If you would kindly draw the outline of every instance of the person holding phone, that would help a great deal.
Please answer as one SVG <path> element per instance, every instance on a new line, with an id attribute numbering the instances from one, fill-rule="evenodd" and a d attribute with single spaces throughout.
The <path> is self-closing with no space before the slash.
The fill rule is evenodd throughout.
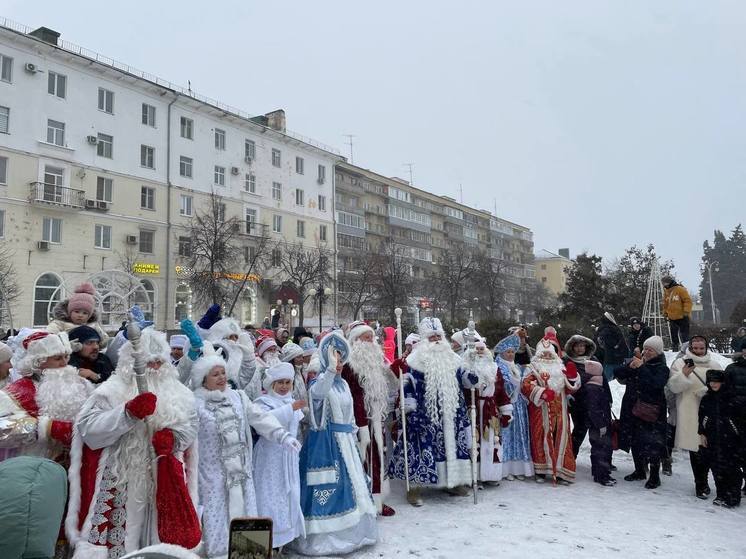
<path id="1" fill-rule="evenodd" d="M 708 481 L 710 468 L 706 454 L 699 451 L 698 420 L 700 401 L 707 392 L 706 376 L 708 370 L 723 370 L 718 361 L 708 350 L 708 341 L 704 336 L 696 335 L 691 338 L 683 356 L 676 358 L 672 364 L 667 387 L 676 396 L 676 430 L 674 444 L 676 448 L 689 451 L 690 461 L 695 483 L 695 495 L 701 499 L 706 499 L 711 492 Z"/>
<path id="2" fill-rule="evenodd" d="M 233 518 L 258 515 L 257 504 L 252 468 L 253 460 L 252 428 L 261 436 L 297 454 L 301 445 L 280 423 L 275 417 L 256 404 L 251 402 L 244 391 L 233 390 L 228 384 L 225 359 L 216 353 L 212 344 L 205 341 L 202 350 L 202 355 L 193 365 L 191 370 L 198 420 L 199 470 L 199 502 L 202 508 L 203 541 L 208 558 L 224 556 L 228 553 L 229 536 L 228 523 Z"/>

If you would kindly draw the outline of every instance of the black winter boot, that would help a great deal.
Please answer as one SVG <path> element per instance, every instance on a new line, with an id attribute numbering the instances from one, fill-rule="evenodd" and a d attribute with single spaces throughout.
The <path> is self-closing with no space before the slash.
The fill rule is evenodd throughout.
<path id="1" fill-rule="evenodd" d="M 650 464 L 650 475 L 648 480 L 644 487 L 647 489 L 655 489 L 661 485 L 659 473 L 660 465 L 658 462 Z"/>

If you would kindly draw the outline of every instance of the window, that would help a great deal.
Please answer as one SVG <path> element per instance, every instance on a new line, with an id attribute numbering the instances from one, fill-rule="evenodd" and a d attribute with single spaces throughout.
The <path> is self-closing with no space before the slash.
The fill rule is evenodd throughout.
<path id="1" fill-rule="evenodd" d="M 178 255 L 181 257 L 192 257 L 192 241 L 191 237 L 185 236 L 178 236 Z"/>
<path id="2" fill-rule="evenodd" d="M 304 174 L 304 159 L 301 157 L 296 157 L 296 173 L 301 175 Z"/>
<path id="3" fill-rule="evenodd" d="M 153 127 L 155 127 L 155 119 L 156 109 L 154 106 L 144 103 L 142 105 L 142 124 Z"/>
<path id="4" fill-rule="evenodd" d="M 185 156 L 180 156 L 180 176 L 188 178 L 192 178 L 193 174 L 193 159 Z"/>
<path id="5" fill-rule="evenodd" d="M 282 259 L 282 254 L 281 249 L 273 249 L 271 255 L 271 265 L 274 267 L 278 267 L 281 265 Z"/>
<path id="6" fill-rule="evenodd" d="M 327 242 L 327 226 L 325 225 L 320 225 L 319 228 L 319 240 L 323 242 Z"/>
<path id="7" fill-rule="evenodd" d="M 96 200 L 108 202 L 112 202 L 113 179 L 98 176 L 97 179 Z"/>
<path id="8" fill-rule="evenodd" d="M 180 119 L 180 129 L 181 137 L 192 140 L 193 138 L 193 120 L 182 116 Z"/>
<path id="9" fill-rule="evenodd" d="M 245 212 L 246 234 L 256 234 L 257 214 L 257 210 L 253 208 L 245 208 Z"/>
<path id="10" fill-rule="evenodd" d="M 222 150 L 226 150 L 226 131 L 219 129 L 215 129 L 214 134 L 215 134 L 214 141 L 216 149 Z"/>
<path id="11" fill-rule="evenodd" d="M 110 225 L 105 225 L 95 224 L 95 240 L 94 244 L 95 248 L 107 249 L 111 249 L 111 237 L 112 229 Z"/>
<path id="12" fill-rule="evenodd" d="M 175 306 L 174 319 L 177 324 L 184 319 L 190 318 L 190 312 L 192 304 L 192 293 L 190 287 L 186 284 L 182 283 L 177 286 L 175 293 Z"/>
<path id="13" fill-rule="evenodd" d="M 272 199 L 275 200 L 280 201 L 282 198 L 282 187 L 281 183 L 277 182 L 273 182 L 272 187 Z"/>
<path id="14" fill-rule="evenodd" d="M 56 244 L 61 244 L 61 230 L 62 220 L 58 218 L 43 217 L 42 240 Z"/>
<path id="15" fill-rule="evenodd" d="M 154 158 L 155 148 L 145 145 L 141 145 L 141 152 L 140 156 L 141 160 L 141 166 L 147 168 L 154 169 Z"/>
<path id="16" fill-rule="evenodd" d="M 47 326 L 51 318 L 51 310 L 61 298 L 61 281 L 55 274 L 49 273 L 45 273 L 37 279 L 34 288 L 34 299 L 33 326 Z"/>
<path id="17" fill-rule="evenodd" d="M 145 320 L 155 321 L 154 314 L 154 301 L 156 300 L 155 291 L 155 285 L 149 280 L 143 279 L 140 280 L 143 290 L 137 290 L 134 295 L 134 303 L 140 307 L 143 312 Z"/>
<path id="18" fill-rule="evenodd" d="M 245 180 L 244 187 L 245 191 L 254 194 L 256 193 L 256 176 L 252 173 L 247 173 L 245 176 Z"/>
<path id="19" fill-rule="evenodd" d="M 460 210 L 446 206 L 445 211 L 446 215 L 459 219 L 463 219 L 463 212 Z"/>
<path id="20" fill-rule="evenodd" d="M 155 189 L 152 187 L 141 186 L 141 208 L 151 210 L 155 210 Z"/>
<path id="21" fill-rule="evenodd" d="M 10 83 L 12 82 L 12 71 L 13 59 L 7 56 L 0 54 L 0 81 L 4 81 Z"/>
<path id="22" fill-rule="evenodd" d="M 63 189 L 64 185 L 64 169 L 46 165 L 45 167 L 43 191 L 43 200 L 50 202 L 63 203 L 65 197 Z"/>
<path id="23" fill-rule="evenodd" d="M 66 98 L 66 76 L 50 71 L 48 74 L 48 93 L 56 96 L 60 98 Z"/>
<path id="24" fill-rule="evenodd" d="M 280 215 L 273 215 L 273 232 L 278 233 L 282 233 L 282 216 Z"/>
<path id="25" fill-rule="evenodd" d="M 65 124 L 61 122 L 49 119 L 48 118 L 47 129 L 47 143 L 56 145 L 61 146 L 65 146 L 64 140 Z"/>
<path id="26" fill-rule="evenodd" d="M 146 231 L 142 230 L 144 231 L 140 231 L 139 238 L 139 252 L 148 254 L 152 254 L 154 251 L 154 231 Z"/>
<path id="27" fill-rule="evenodd" d="M 362 237 L 350 236 L 352 235 L 337 234 L 337 243 L 338 247 L 344 248 L 348 248 L 358 250 L 365 250 L 365 239 Z"/>
<path id="28" fill-rule="evenodd" d="M 221 223 L 225 221 L 226 213 L 226 204 L 224 203 L 219 203 L 217 207 L 217 220 Z"/>
<path id="29" fill-rule="evenodd" d="M 0 106 L 0 133 L 9 133 L 9 116 L 10 110 L 8 107 Z"/>
<path id="30" fill-rule="evenodd" d="M 103 88 L 98 88 L 98 109 L 107 113 L 113 114 L 114 97 L 114 93 L 110 91 Z"/>
<path id="31" fill-rule="evenodd" d="M 105 134 L 98 133 L 97 138 L 97 155 L 102 157 L 111 158 L 113 157 L 113 136 Z"/>
<path id="32" fill-rule="evenodd" d="M 298 220 L 297 223 L 296 232 L 296 236 L 300 238 L 304 238 L 305 236 L 305 222 L 301 220 Z"/>
<path id="33" fill-rule="evenodd" d="M 246 139 L 245 142 L 245 158 L 249 158 L 253 160 L 255 159 L 255 142 L 251 140 Z"/>
<path id="34" fill-rule="evenodd" d="M 4 208 L 3 210 L 0 210 L 0 238 L 3 238 L 4 236 L 5 213 L 5 212 Z"/>
<path id="35" fill-rule="evenodd" d="M 221 186 L 225 186 L 225 167 L 219 166 L 214 166 L 214 184 Z"/>
<path id="36" fill-rule="evenodd" d="M 319 164 L 318 167 L 318 176 L 317 180 L 319 184 L 323 184 L 325 182 L 326 174 L 326 167 L 323 165 Z"/>
<path id="37" fill-rule="evenodd" d="M 323 195 L 318 195 L 318 207 L 319 211 L 326 211 L 326 197 Z"/>
<path id="38" fill-rule="evenodd" d="M 275 149 L 273 148 L 271 153 L 272 159 L 272 165 L 276 167 L 280 167 L 281 165 L 281 153 L 279 149 Z"/>
<path id="39" fill-rule="evenodd" d="M 411 203 L 412 201 L 410 197 L 410 193 L 395 187 L 388 187 L 388 196 L 395 199 L 402 201 Z"/>
<path id="40" fill-rule="evenodd" d="M 365 221 L 363 217 L 356 214 L 351 214 L 346 212 L 338 211 L 337 214 L 337 221 L 339 224 L 357 228 L 361 229 L 365 229 Z"/>
<path id="41" fill-rule="evenodd" d="M 244 259 L 245 263 L 249 263 L 256 260 L 256 247 L 252 246 L 244 246 Z"/>
<path id="42" fill-rule="evenodd" d="M 192 196 L 182 194 L 180 197 L 180 216 L 192 216 Z"/>
<path id="43" fill-rule="evenodd" d="M 296 189 L 295 192 L 295 201 L 296 205 L 301 206 L 305 205 L 304 204 L 304 191 L 301 189 Z"/>

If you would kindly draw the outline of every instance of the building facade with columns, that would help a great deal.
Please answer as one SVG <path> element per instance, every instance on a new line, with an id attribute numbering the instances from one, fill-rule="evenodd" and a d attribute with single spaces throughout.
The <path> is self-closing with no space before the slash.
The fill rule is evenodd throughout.
<path id="1" fill-rule="evenodd" d="M 199 318 L 204 306 L 193 299 L 184 264 L 189 250 L 188 237 L 194 215 L 211 202 L 213 192 L 223 198 L 225 217 L 236 217 L 242 224 L 242 241 L 248 253 L 259 237 L 334 251 L 334 166 L 343 159 L 331 148 L 287 130 L 283 110 L 255 117 L 64 41 L 54 31 L 44 28 L 34 30 L 0 19 L 0 236 L 6 262 L 12 265 L 20 294 L 11 304 L 1 301 L 3 327 L 12 315 L 13 326 L 46 326 L 53 303 L 67 297 L 78 283 L 91 280 L 99 292 L 99 308 L 105 328 L 116 329 L 123 317 L 121 309 L 136 301 L 159 328 L 176 328 L 179 318 Z M 258 323 L 273 310 L 273 296 L 279 287 L 276 268 L 269 268 L 246 289 L 233 315 L 245 323 Z M 239 261 L 234 272 L 242 275 L 245 264 Z M 313 316 L 313 305 L 308 305 L 306 316 Z"/>

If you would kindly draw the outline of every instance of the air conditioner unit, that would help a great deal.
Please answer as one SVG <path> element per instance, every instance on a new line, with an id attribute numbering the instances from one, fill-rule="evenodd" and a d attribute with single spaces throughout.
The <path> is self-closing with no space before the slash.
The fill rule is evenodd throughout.
<path id="1" fill-rule="evenodd" d="M 136 245 L 138 241 L 138 237 L 135 235 L 127 235 L 126 238 L 126 244 L 132 245 Z"/>
<path id="2" fill-rule="evenodd" d="M 232 175 L 238 175 L 240 171 L 238 167 L 231 167 L 231 171 Z"/>
<path id="3" fill-rule="evenodd" d="M 85 208 L 88 209 L 95 209 L 96 207 L 96 202 L 95 200 L 87 199 L 85 201 Z"/>
<path id="4" fill-rule="evenodd" d="M 38 241 L 37 244 L 37 248 L 42 251 L 48 251 L 50 243 L 47 241 Z"/>
<path id="5" fill-rule="evenodd" d="M 92 135 L 88 135 L 86 138 L 87 142 L 92 145 L 96 145 L 98 141 L 98 140 L 97 136 Z"/>
<path id="6" fill-rule="evenodd" d="M 96 208 L 97 210 L 108 211 L 109 209 L 109 202 L 105 201 L 99 201 L 101 200 L 97 201 L 96 202 Z"/>
<path id="7" fill-rule="evenodd" d="M 246 156 L 244 159 L 245 163 L 249 164 L 249 165 L 253 163 L 253 158 L 250 156 Z"/>
<path id="8" fill-rule="evenodd" d="M 37 73 L 39 70 L 37 66 L 35 64 L 31 63 L 26 63 L 24 67 L 25 70 L 30 73 Z"/>

